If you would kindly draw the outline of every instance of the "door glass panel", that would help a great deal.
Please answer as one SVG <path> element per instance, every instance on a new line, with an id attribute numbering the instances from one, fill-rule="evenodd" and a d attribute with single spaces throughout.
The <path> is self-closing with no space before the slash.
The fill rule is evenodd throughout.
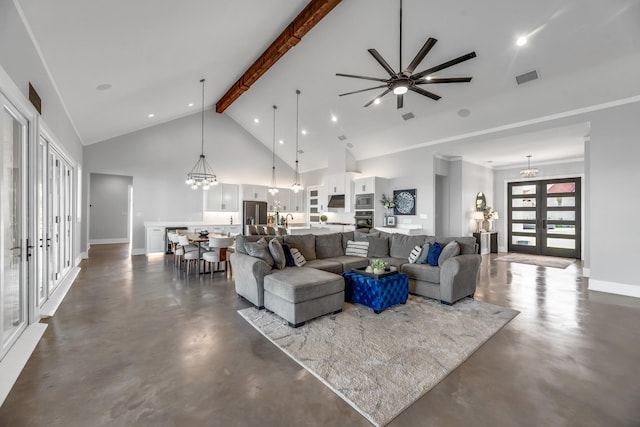
<path id="1" fill-rule="evenodd" d="M 316 207 L 310 207 L 310 213 L 318 213 L 318 208 Z"/>
<path id="2" fill-rule="evenodd" d="M 515 220 L 536 220 L 536 212 L 534 211 L 513 211 L 512 214 L 512 219 Z"/>
<path id="3" fill-rule="evenodd" d="M 22 258 L 23 185 L 22 181 L 23 163 L 22 149 L 26 141 L 26 124 L 20 122 L 11 112 L 5 104 L 0 113 L 0 169 L 0 238 L 1 242 L 0 251 L 0 281 L 2 293 L 0 306 L 2 330 L 1 329 L 2 345 L 1 357 L 12 343 L 26 323 L 26 277 L 23 277 Z"/>
<path id="4" fill-rule="evenodd" d="M 515 208 L 531 208 L 536 207 L 536 199 L 534 198 L 513 198 L 512 201 L 512 207 Z"/>
<path id="5" fill-rule="evenodd" d="M 534 224 L 522 223 L 512 223 L 512 232 L 517 233 L 528 233 L 535 234 L 536 232 L 536 225 Z"/>
<path id="6" fill-rule="evenodd" d="M 547 247 L 567 249 L 571 249 L 571 250 L 575 249 L 575 241 L 574 239 L 552 238 L 547 238 Z"/>
<path id="7" fill-rule="evenodd" d="M 522 236 L 512 236 L 512 245 L 529 246 L 536 246 L 536 237 Z"/>
<path id="8" fill-rule="evenodd" d="M 576 230 L 575 225 L 558 224 L 548 223 L 547 228 L 549 234 L 576 235 Z"/>
<path id="9" fill-rule="evenodd" d="M 45 184 L 47 152 L 47 143 L 40 137 L 37 157 L 36 206 L 37 211 L 36 218 L 37 223 L 36 225 L 37 239 L 35 243 L 36 247 L 36 280 L 38 301 L 38 305 L 42 305 L 46 300 L 47 295 L 46 268 L 45 262 L 46 242 L 46 212 L 44 188 Z"/>
<path id="10" fill-rule="evenodd" d="M 547 200 L 547 207 L 574 207 L 575 205 L 575 197 L 565 197 L 560 196 L 556 197 L 548 197 Z"/>
<path id="11" fill-rule="evenodd" d="M 574 182 L 562 182 L 560 183 L 554 183 L 546 185 L 546 190 L 547 194 L 562 193 L 575 193 L 576 183 Z"/>
<path id="12" fill-rule="evenodd" d="M 534 184 L 532 185 L 514 185 L 512 188 L 512 195 L 526 195 L 530 194 L 535 195 L 536 193 L 536 185 Z"/>
<path id="13" fill-rule="evenodd" d="M 570 221 L 575 221 L 575 211 L 547 211 L 547 220 L 558 220 L 563 221 L 561 220 Z"/>

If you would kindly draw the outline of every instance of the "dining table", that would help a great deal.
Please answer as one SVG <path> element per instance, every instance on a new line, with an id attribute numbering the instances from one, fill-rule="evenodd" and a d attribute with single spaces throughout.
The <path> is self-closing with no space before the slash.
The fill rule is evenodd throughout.
<path id="1" fill-rule="evenodd" d="M 197 244 L 198 250 L 198 267 L 196 270 L 196 274 L 200 274 L 200 262 L 202 259 L 202 243 L 208 243 L 210 238 L 223 238 L 228 236 L 212 233 L 206 234 L 208 235 L 203 235 L 199 233 L 190 233 L 186 235 L 191 243 Z"/>

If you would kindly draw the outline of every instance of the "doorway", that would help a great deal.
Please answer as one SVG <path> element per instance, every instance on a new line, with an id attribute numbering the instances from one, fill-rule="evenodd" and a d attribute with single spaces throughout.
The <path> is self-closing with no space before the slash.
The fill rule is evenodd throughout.
<path id="1" fill-rule="evenodd" d="M 535 181 L 513 182 L 508 184 L 508 251 L 515 252 L 581 259 L 581 177 Z"/>

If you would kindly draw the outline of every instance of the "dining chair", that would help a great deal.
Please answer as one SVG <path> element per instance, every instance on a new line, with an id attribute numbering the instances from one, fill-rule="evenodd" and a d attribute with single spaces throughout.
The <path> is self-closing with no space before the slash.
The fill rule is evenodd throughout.
<path id="1" fill-rule="evenodd" d="M 248 235 L 257 235 L 258 233 L 258 232 L 255 225 L 248 225 Z"/>
<path id="2" fill-rule="evenodd" d="M 226 249 L 234 244 L 234 238 L 228 237 L 211 237 L 209 240 L 209 251 L 202 253 L 203 260 L 211 266 L 211 274 L 223 271 L 226 273 L 230 270 L 227 267 L 229 263 L 229 259 L 226 255 Z M 221 261 L 225 266 L 224 271 L 219 269 Z M 215 261 L 216 267 L 214 270 L 212 265 Z"/>
<path id="3" fill-rule="evenodd" d="M 180 248 L 183 251 L 182 256 L 186 263 L 186 270 L 188 274 L 189 272 L 191 263 L 194 262 L 199 269 L 199 265 L 200 255 L 199 250 L 197 246 L 193 245 L 189 242 L 189 238 L 185 235 L 179 235 L 178 237 Z"/>

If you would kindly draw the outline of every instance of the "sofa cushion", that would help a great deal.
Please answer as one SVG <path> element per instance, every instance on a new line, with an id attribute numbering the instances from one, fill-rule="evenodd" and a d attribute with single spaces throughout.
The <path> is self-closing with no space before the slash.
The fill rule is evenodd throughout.
<path id="1" fill-rule="evenodd" d="M 331 261 L 338 262 L 342 264 L 343 272 L 347 272 L 353 269 L 360 268 L 366 268 L 369 264 L 369 259 L 355 256 L 350 256 L 344 255 L 346 256 L 334 257 L 326 260 Z"/>
<path id="2" fill-rule="evenodd" d="M 260 238 L 257 242 L 246 242 L 244 245 L 247 254 L 254 257 L 259 258 L 266 262 L 269 266 L 273 266 L 274 262 L 269 249 L 268 244 L 264 238 Z"/>
<path id="3" fill-rule="evenodd" d="M 416 261 L 416 264 L 426 264 L 428 263 L 427 259 L 430 246 L 430 243 L 426 243 L 422 246 L 422 250 L 421 253 L 419 257 Z"/>
<path id="4" fill-rule="evenodd" d="M 286 243 L 282 243 L 283 253 L 284 251 L 286 262 L 286 266 L 291 267 L 292 267 L 296 266 L 295 261 L 292 255 L 290 246 Z"/>
<path id="5" fill-rule="evenodd" d="M 274 262 L 274 267 L 280 269 L 284 269 L 286 266 L 286 259 L 283 248 L 281 244 L 278 239 L 271 239 L 268 244 L 269 250 Z"/>
<path id="6" fill-rule="evenodd" d="M 440 268 L 436 266 L 432 266 L 427 264 L 405 264 L 401 267 L 401 271 L 407 275 L 411 279 L 429 282 L 434 283 L 440 283 Z"/>
<path id="7" fill-rule="evenodd" d="M 356 230 L 355 232 L 354 230 L 354 240 L 357 241 L 367 241 L 369 237 L 379 237 L 380 232 L 375 232 L 365 233 L 361 231 Z"/>
<path id="8" fill-rule="evenodd" d="M 330 259 L 317 259 L 306 262 L 305 267 L 315 268 L 316 269 L 325 271 L 337 274 L 341 274 L 343 271 L 343 267 L 341 263 Z"/>
<path id="9" fill-rule="evenodd" d="M 344 291 L 344 279 L 340 276 L 324 271 L 306 267 L 300 268 L 288 268 L 265 276 L 264 287 L 265 290 L 287 301 L 297 303 L 323 297 L 324 296 Z"/>
<path id="10" fill-rule="evenodd" d="M 435 240 L 440 243 L 441 243 L 443 247 L 448 243 L 452 241 L 457 241 L 460 247 L 460 254 L 473 254 L 478 253 L 477 249 L 477 245 L 475 237 L 471 236 L 466 236 L 464 237 L 436 237 Z"/>
<path id="11" fill-rule="evenodd" d="M 442 266 L 449 258 L 456 256 L 460 254 L 460 247 L 458 243 L 454 240 L 446 244 L 442 250 L 439 256 L 438 261 L 438 266 Z"/>
<path id="12" fill-rule="evenodd" d="M 311 234 L 307 234 L 305 235 L 289 235 L 285 236 L 285 241 L 291 248 L 295 248 L 299 250 L 307 261 L 314 260 L 318 257 L 316 255 L 315 244 L 315 240 L 316 236 Z"/>
<path id="13" fill-rule="evenodd" d="M 351 256 L 362 257 L 366 258 L 368 253 L 369 246 L 369 242 L 364 241 L 362 242 L 356 242 L 351 240 L 347 242 L 347 248 L 344 255 Z"/>
<path id="14" fill-rule="evenodd" d="M 430 247 L 428 255 L 428 264 L 432 266 L 438 266 L 438 259 L 442 250 L 442 245 L 438 242 L 434 242 Z"/>
<path id="15" fill-rule="evenodd" d="M 237 235 L 235 239 L 235 250 L 240 253 L 247 254 L 245 247 L 245 243 L 250 242 L 256 242 L 264 238 L 267 242 L 276 237 L 282 244 L 283 240 L 282 236 L 271 236 L 249 235 Z"/>
<path id="16" fill-rule="evenodd" d="M 407 235 L 396 233 L 391 236 L 390 247 L 389 253 L 391 257 L 407 259 L 411 251 L 414 247 L 418 245 L 422 246 L 425 242 L 425 235 Z"/>
<path id="17" fill-rule="evenodd" d="M 315 245 L 316 257 L 320 259 L 328 258 L 333 257 L 345 255 L 342 244 L 342 237 L 341 233 L 330 233 L 332 234 L 317 235 L 315 238 Z"/>
<path id="18" fill-rule="evenodd" d="M 351 232 L 345 232 L 341 233 L 342 235 L 342 241 L 343 251 L 347 252 L 346 251 L 347 243 L 349 240 L 355 241 L 354 235 L 354 231 L 349 231 Z"/>
<path id="19" fill-rule="evenodd" d="M 297 248 L 292 248 L 291 251 L 292 257 L 294 262 L 294 266 L 299 267 L 303 267 L 306 263 L 306 261 L 304 257 Z"/>
<path id="20" fill-rule="evenodd" d="M 422 247 L 420 245 L 416 245 L 411 251 L 408 260 L 410 264 L 416 263 L 417 260 L 421 254 L 422 251 Z"/>
<path id="21" fill-rule="evenodd" d="M 368 257 L 389 257 L 389 239 L 386 237 L 382 237 L 372 236 L 367 238 L 367 240 L 369 243 L 369 248 Z"/>

